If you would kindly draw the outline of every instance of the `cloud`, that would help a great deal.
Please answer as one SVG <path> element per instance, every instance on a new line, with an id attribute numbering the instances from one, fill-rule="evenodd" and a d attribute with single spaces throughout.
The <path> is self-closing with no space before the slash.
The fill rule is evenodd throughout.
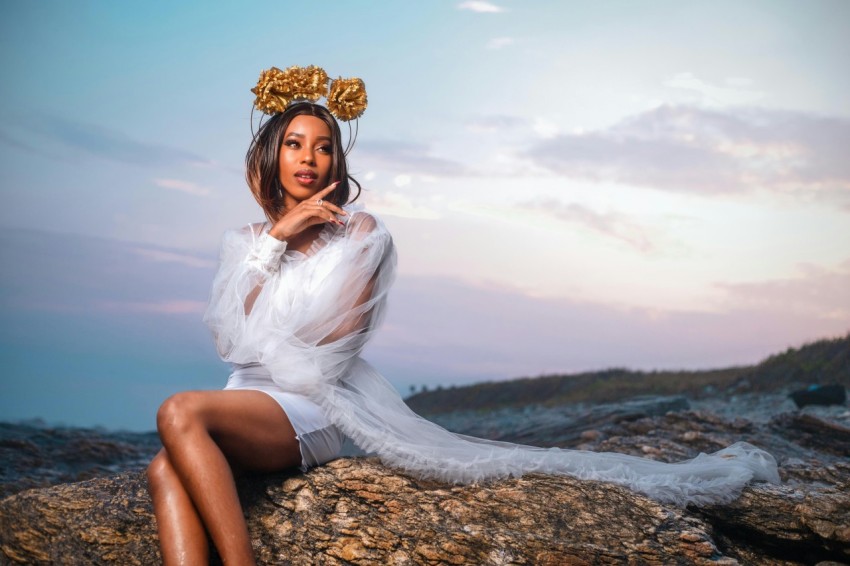
<path id="1" fill-rule="evenodd" d="M 616 305 L 531 297 L 518 290 L 494 284 L 473 284 L 449 278 L 400 275 L 391 295 L 386 325 L 369 346 L 366 356 L 395 383 L 447 383 L 620 366 L 642 369 L 715 367 L 751 362 L 814 338 L 847 334 L 847 319 L 828 316 L 847 306 L 849 261 L 834 268 L 809 267 L 793 285 L 777 284 L 771 301 L 751 302 L 762 290 L 738 284 L 728 286 L 729 294 L 738 297 L 713 313 L 626 308 Z M 44 231 L 0 228 L 0 259 L 4 265 L 27 266 L 23 269 L 9 270 L 0 281 L 0 321 L 15 329 L 17 343 L 41 352 L 45 347 L 44 327 L 52 330 L 48 342 L 53 349 L 57 328 L 81 328 L 87 324 L 132 340 L 138 358 L 150 359 L 150 351 L 160 352 L 189 343 L 210 345 L 209 335 L 200 320 L 214 273 L 211 256 L 206 265 L 196 264 L 193 253 L 62 233 L 62 247 L 56 248 L 57 234 Z M 69 352 L 85 352 L 92 347 L 89 332 L 60 332 Z M 25 344 L 16 321 L 35 321 Z M 813 302 L 805 295 L 814 284 L 821 298 Z M 384 202 L 398 198 L 390 194 Z M 103 343 L 95 346 L 103 354 Z"/>
<path id="2" fill-rule="evenodd" d="M 159 144 L 152 144 L 138 141 L 123 133 L 92 124 L 74 121 L 66 118 L 53 116 L 34 121 L 25 125 L 29 135 L 35 134 L 43 136 L 68 147 L 72 147 L 101 158 L 141 166 L 211 165 L 210 161 L 197 154 L 181 149 Z"/>
<path id="3" fill-rule="evenodd" d="M 148 302 L 135 302 L 101 301 L 96 304 L 97 309 L 115 313 L 140 313 L 163 314 L 171 315 L 174 314 L 194 314 L 203 313 L 206 308 L 207 303 L 203 301 L 179 300 Z"/>
<path id="4" fill-rule="evenodd" d="M 489 40 L 486 46 L 489 49 L 497 50 L 512 45 L 516 43 L 515 39 L 511 37 L 497 37 Z"/>
<path id="5" fill-rule="evenodd" d="M 823 318 L 844 321 L 850 323 L 850 258 L 834 268 L 829 268 L 809 264 L 799 265 L 800 277 L 741 283 L 717 283 L 716 286 L 727 293 L 727 300 L 730 305 L 741 308 L 752 308 L 762 310 L 770 310 L 775 309 Z"/>
<path id="6" fill-rule="evenodd" d="M 210 196 L 212 191 L 208 188 L 204 187 L 192 182 L 175 179 L 156 178 L 152 180 L 156 185 L 160 187 L 179 191 L 198 196 Z"/>
<path id="7" fill-rule="evenodd" d="M 567 223 L 578 225 L 597 234 L 619 241 L 642 253 L 649 253 L 656 250 L 650 229 L 637 223 L 628 216 L 617 212 L 600 213 L 580 204 L 574 203 L 567 204 L 551 200 L 540 202 L 519 204 L 519 208 L 546 215 Z"/>
<path id="8" fill-rule="evenodd" d="M 800 112 L 753 109 L 712 110 L 686 106 L 662 106 L 624 120 L 607 129 L 577 134 L 561 134 L 538 144 L 525 155 L 538 165 L 556 173 L 570 177 L 650 187 L 665 190 L 709 194 L 738 193 L 760 189 L 785 192 L 850 191 L 850 161 L 846 157 L 846 148 L 850 146 L 850 119 L 818 116 Z"/>
<path id="9" fill-rule="evenodd" d="M 147 248 L 137 247 L 129 250 L 150 261 L 159 262 L 177 263 L 188 267 L 209 269 L 217 267 L 217 262 L 213 260 L 186 254 L 168 251 L 152 248 Z"/>
<path id="10" fill-rule="evenodd" d="M 57 234 L 41 230 L 0 228 L 0 260 L 6 265 L 18 265 L 26 268 L 9 271 L 0 281 L 0 310 L 48 310 L 52 312 L 125 311 L 169 314 L 198 311 L 198 304 L 205 303 L 217 263 L 213 256 L 136 243 L 68 234 Z M 56 240 L 61 240 L 63 246 L 56 248 Z"/>
<path id="11" fill-rule="evenodd" d="M 551 121 L 541 117 L 538 117 L 534 119 L 532 126 L 533 131 L 540 137 L 547 139 L 551 139 L 557 136 L 559 132 L 559 128 L 557 124 Z"/>
<path id="12" fill-rule="evenodd" d="M 366 169 L 386 170 L 406 175 L 415 174 L 438 177 L 467 175 L 469 172 L 466 167 L 458 162 L 430 155 L 430 150 L 426 145 L 413 142 L 386 140 L 363 141 L 358 148 L 358 160 L 366 164 Z"/>
<path id="13" fill-rule="evenodd" d="M 55 152 L 46 151 L 41 147 L 37 147 L 24 141 L 4 130 L 0 130 L 0 142 L 11 148 L 59 161 L 68 161 L 67 156 L 63 156 Z"/>
<path id="14" fill-rule="evenodd" d="M 712 85 L 700 79 L 690 72 L 685 72 L 675 75 L 663 83 L 669 87 L 692 92 L 701 104 L 722 106 L 727 105 L 743 105 L 756 103 L 764 98 L 766 94 L 751 89 L 752 80 L 744 78 L 727 78 L 725 86 Z"/>
<path id="15" fill-rule="evenodd" d="M 505 9 L 488 2 L 481 0 L 469 0 L 460 3 L 457 5 L 457 9 L 462 10 L 467 10 L 479 13 L 500 13 L 505 12 Z"/>
<path id="16" fill-rule="evenodd" d="M 530 297 L 518 291 L 496 285 L 472 284 L 448 278 L 400 276 L 393 291 L 385 328 L 377 335 L 369 350 L 369 359 L 393 381 L 453 383 L 615 367 L 642 369 L 683 369 L 714 368 L 756 362 L 767 356 L 814 339 L 846 335 L 847 320 L 824 318 L 816 314 L 764 305 L 757 308 L 740 305 L 713 312 L 625 308 L 619 305 Z"/>
<path id="17" fill-rule="evenodd" d="M 829 206 L 834 207 L 844 212 L 850 213 L 850 191 L 839 189 L 825 189 L 812 194 L 815 200 Z"/>
<path id="18" fill-rule="evenodd" d="M 516 116 L 496 114 L 498 115 L 489 115 L 477 117 L 466 121 L 465 126 L 468 131 L 479 133 L 488 133 L 499 132 L 519 128 L 525 126 L 528 122 L 524 119 Z"/>
<path id="19" fill-rule="evenodd" d="M 401 174 L 394 177 L 393 182 L 394 185 L 399 188 L 406 186 L 410 184 L 412 180 L 411 176 L 406 174 Z"/>
<path id="20" fill-rule="evenodd" d="M 376 193 L 372 192 L 369 198 L 369 208 L 378 214 L 407 218 L 430 220 L 439 219 L 442 215 L 436 210 L 428 206 L 413 201 L 409 196 L 394 192 L 386 192 Z"/>

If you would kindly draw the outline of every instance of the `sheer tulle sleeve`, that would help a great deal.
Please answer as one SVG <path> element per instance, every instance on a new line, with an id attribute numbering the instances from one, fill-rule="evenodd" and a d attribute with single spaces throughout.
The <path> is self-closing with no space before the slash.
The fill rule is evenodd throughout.
<path id="1" fill-rule="evenodd" d="M 214 279 L 208 305 L 203 320 L 212 332 L 218 353 L 225 360 L 231 359 L 234 348 L 245 331 L 248 316 L 256 296 L 262 289 L 267 280 L 278 272 L 286 244 L 261 231 L 259 225 L 250 225 L 241 229 L 229 230 L 223 235 L 219 258 L 219 269 Z"/>
<path id="2" fill-rule="evenodd" d="M 242 363 L 258 362 L 268 369 L 274 379 L 284 390 L 306 394 L 316 394 L 323 384 L 333 383 L 345 376 L 350 363 L 359 353 L 383 318 L 387 294 L 394 276 L 395 254 L 389 233 L 378 219 L 367 213 L 359 211 L 351 213 L 344 228 L 325 228 L 308 255 L 296 252 L 291 256 L 268 234 L 257 234 L 256 230 L 228 231 L 223 240 L 220 269 L 214 281 L 210 302 L 205 319 L 215 338 L 219 354 L 227 361 Z"/>

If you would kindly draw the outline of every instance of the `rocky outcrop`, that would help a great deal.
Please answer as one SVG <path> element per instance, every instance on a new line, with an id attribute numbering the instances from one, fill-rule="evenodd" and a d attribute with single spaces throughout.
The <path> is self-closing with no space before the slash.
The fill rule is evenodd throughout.
<path id="1" fill-rule="evenodd" d="M 114 432 L 98 429 L 59 427 L 50 427 L 38 420 L 25 423 L 0 423 L 0 499 L 23 490 L 65 483 L 82 481 L 114 474 L 122 471 L 143 469 L 161 447 L 158 436 L 155 432 L 148 433 Z"/>
<path id="2" fill-rule="evenodd" d="M 659 504 L 624 488 L 602 483 L 539 475 L 461 487 L 415 480 L 368 458 L 344 458 L 304 474 L 282 474 L 241 478 L 239 488 L 259 562 L 269 564 L 547 564 L 645 563 L 650 564 L 785 564 L 850 563 L 850 413 L 846 406 L 796 409 L 785 394 L 759 394 L 709 402 L 678 398 L 645 398 L 608 406 L 540 408 L 440 416 L 459 432 L 526 441 L 534 444 L 626 453 L 666 461 L 682 460 L 744 440 L 770 451 L 780 463 L 781 485 L 751 484 L 733 504 L 683 509 Z M 143 474 L 134 472 L 21 492 L 0 501 L 0 564 L 157 564 L 159 559 L 155 524 Z M 37 451 L 25 441 L 33 436 L 7 437 L 0 447 L 6 471 L 32 476 L 54 457 L 53 444 L 67 452 L 56 433 L 44 434 Z M 130 439 L 99 436 L 71 436 L 75 446 L 118 446 Z M 135 459 L 149 444 L 146 438 L 139 451 L 124 450 Z M 8 465 L 16 453 L 23 454 L 20 465 Z M 93 450 L 82 451 L 86 463 Z"/>
<path id="3" fill-rule="evenodd" d="M 806 486 L 789 484 L 781 486 L 766 486 L 746 490 L 738 500 L 726 506 L 711 507 L 701 510 L 701 515 L 715 527 L 716 542 L 725 553 L 746 563 L 761 563 L 772 557 L 791 563 L 813 564 L 822 561 L 850 562 L 850 464 L 832 466 L 829 471 L 842 479 L 835 485 Z"/>
<path id="4" fill-rule="evenodd" d="M 623 488 L 603 483 L 536 475 L 472 486 L 457 486 L 414 480 L 367 458 L 345 458 L 303 474 L 273 475 L 242 478 L 239 490 L 260 564 L 553 564 L 639 563 L 656 564 L 813 563 L 826 560 L 850 562 L 850 466 L 830 466 L 831 484 L 750 485 L 738 501 L 725 506 L 684 510 L 665 506 Z M 0 502 L 0 563 L 125 564 L 155 564 L 160 561 L 154 520 L 143 474 L 134 473 L 18 493 Z"/>

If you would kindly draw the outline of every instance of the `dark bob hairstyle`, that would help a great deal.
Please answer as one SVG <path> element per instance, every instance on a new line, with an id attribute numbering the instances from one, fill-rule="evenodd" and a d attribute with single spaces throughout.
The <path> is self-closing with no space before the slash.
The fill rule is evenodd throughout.
<path id="1" fill-rule="evenodd" d="M 326 123 L 331 133 L 331 142 L 332 148 L 329 184 L 339 181 L 341 182 L 325 199 L 339 207 L 348 203 L 352 184 L 357 187 L 357 193 L 351 201 L 356 200 L 360 196 L 361 186 L 348 172 L 345 151 L 342 145 L 341 132 L 337 121 L 324 106 L 307 102 L 301 102 L 290 106 L 282 113 L 276 114 L 262 124 L 252 140 L 246 155 L 246 179 L 254 197 L 263 210 L 267 219 L 273 223 L 283 216 L 283 195 L 284 189 L 278 177 L 279 169 L 279 156 L 285 133 L 292 120 L 297 116 L 306 115 L 315 117 Z"/>

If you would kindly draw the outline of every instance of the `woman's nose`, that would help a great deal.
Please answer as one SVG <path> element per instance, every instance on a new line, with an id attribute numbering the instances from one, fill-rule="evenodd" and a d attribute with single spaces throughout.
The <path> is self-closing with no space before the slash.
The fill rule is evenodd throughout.
<path id="1" fill-rule="evenodd" d="M 314 162 L 314 156 L 312 151 L 308 149 L 305 149 L 302 154 L 301 158 L 301 162 L 307 164 L 313 164 Z"/>

